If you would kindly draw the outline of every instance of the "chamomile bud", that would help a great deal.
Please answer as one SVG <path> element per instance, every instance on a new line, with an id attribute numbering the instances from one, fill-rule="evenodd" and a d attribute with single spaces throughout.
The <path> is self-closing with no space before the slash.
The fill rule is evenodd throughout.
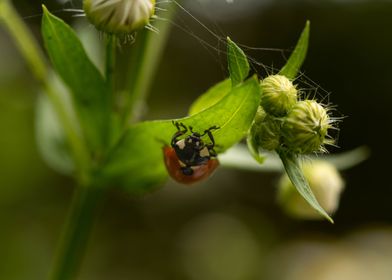
<path id="1" fill-rule="evenodd" d="M 327 138 L 328 129 L 332 128 L 332 122 L 325 108 L 314 100 L 304 100 L 296 103 L 285 119 L 281 130 L 283 142 L 289 150 L 295 153 L 304 154 L 321 151 L 324 151 L 324 144 L 330 144 L 331 140 Z"/>
<path id="2" fill-rule="evenodd" d="M 115 34 L 120 34 L 131 33 L 143 27 L 149 23 L 150 18 L 154 15 L 155 9 L 155 0 L 83 0 L 83 7 L 87 17 L 92 24 L 98 29 L 104 32 Z"/>
<path id="3" fill-rule="evenodd" d="M 255 143 L 257 146 L 263 149 L 272 151 L 278 148 L 280 144 L 280 138 L 281 120 L 273 117 L 267 114 L 262 121 L 258 123 L 256 121 L 254 124 L 251 132 L 253 135 Z"/>
<path id="4" fill-rule="evenodd" d="M 332 214 L 337 210 L 339 204 L 341 192 L 344 190 L 344 182 L 340 175 L 339 171 L 331 164 L 325 161 L 317 160 L 319 161 L 307 162 L 302 165 L 302 169 L 312 191 L 320 204 L 327 213 Z M 280 180 L 278 187 L 278 201 L 286 212 L 292 216 L 304 219 L 322 219 L 323 217 L 306 202 L 304 198 L 300 195 L 292 184 L 287 175 L 285 173 Z"/>
<path id="5" fill-rule="evenodd" d="M 289 79 L 284 76 L 280 75 L 272 75 L 262 80 L 260 84 L 262 93 L 261 98 L 261 105 L 267 113 L 273 116 L 280 117 L 285 116 L 296 103 L 297 101 L 297 89 Z"/>

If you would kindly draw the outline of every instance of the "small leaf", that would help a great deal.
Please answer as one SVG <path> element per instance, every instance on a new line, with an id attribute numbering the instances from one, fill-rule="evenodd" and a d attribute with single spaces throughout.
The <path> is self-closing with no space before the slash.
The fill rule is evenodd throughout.
<path id="1" fill-rule="evenodd" d="M 53 15 L 43 6 L 44 13 L 42 19 L 42 33 L 45 45 L 52 64 L 59 75 L 71 91 L 73 99 L 86 140 L 92 150 L 103 148 L 105 144 L 110 120 L 110 97 L 107 93 L 107 87 L 104 79 L 98 70 L 88 57 L 80 41 L 72 28 L 63 21 Z"/>
<path id="2" fill-rule="evenodd" d="M 311 22 L 307 21 L 304 29 L 301 35 L 293 52 L 286 63 L 280 71 L 279 74 L 285 76 L 290 79 L 294 79 L 297 76 L 300 69 L 306 57 L 307 52 L 308 48 L 309 38 L 310 27 L 310 23 Z"/>
<path id="3" fill-rule="evenodd" d="M 293 154 L 284 152 L 279 150 L 278 152 L 288 176 L 293 184 L 301 195 L 309 204 L 312 207 L 328 220 L 332 223 L 334 223 L 332 219 L 321 206 L 318 202 L 311 189 L 301 169 L 300 164 L 298 160 L 298 156 Z"/>
<path id="4" fill-rule="evenodd" d="M 229 72 L 233 87 L 242 82 L 249 74 L 250 69 L 248 61 L 246 56 L 242 49 L 240 49 L 228 36 L 227 38 L 227 52 L 228 52 L 227 56 Z"/>
<path id="5" fill-rule="evenodd" d="M 104 176 L 114 182 L 125 187 L 130 191 L 135 192 L 144 192 L 163 181 L 167 176 L 163 160 L 163 155 L 162 148 L 170 143 L 172 136 L 177 130 L 173 125 L 171 120 L 145 122 L 134 125 L 129 128 L 124 136 L 112 152 L 110 156 L 105 169 Z M 195 131 L 203 131 L 214 125 L 221 127 L 213 133 L 216 144 L 216 151 L 220 153 L 226 150 L 233 145 L 241 140 L 246 134 L 252 122 L 258 106 L 260 99 L 259 87 L 257 77 L 252 77 L 239 86 L 232 89 L 231 92 L 214 105 L 199 113 L 186 118 L 175 120 L 183 123 L 188 126 L 192 126 Z"/>
<path id="6" fill-rule="evenodd" d="M 218 102 L 230 92 L 232 88 L 232 84 L 230 79 L 226 79 L 218 83 L 212 87 L 206 92 L 203 94 L 197 99 L 193 103 L 190 108 L 189 113 L 191 115 L 198 113 L 214 105 Z"/>

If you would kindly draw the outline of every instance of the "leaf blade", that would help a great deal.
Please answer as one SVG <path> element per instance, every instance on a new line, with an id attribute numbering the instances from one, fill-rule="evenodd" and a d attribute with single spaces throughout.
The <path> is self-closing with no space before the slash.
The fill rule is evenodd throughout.
<path id="1" fill-rule="evenodd" d="M 203 94 L 196 99 L 191 106 L 189 111 L 189 115 L 193 115 L 202 111 L 214 105 L 227 95 L 231 90 L 232 86 L 232 83 L 230 79 L 225 79 L 212 87 Z"/>
<path id="2" fill-rule="evenodd" d="M 229 72 L 233 87 L 237 85 L 243 81 L 248 76 L 250 69 L 249 63 L 245 54 L 242 49 L 237 46 L 228 36 L 227 39 L 227 57 Z"/>
<path id="3" fill-rule="evenodd" d="M 139 123 L 130 127 L 118 145 L 113 151 L 105 169 L 105 176 L 109 177 L 121 185 L 126 185 L 129 190 L 139 192 L 148 190 L 153 186 L 167 178 L 167 173 L 164 166 L 162 149 L 164 145 L 168 145 L 176 129 L 173 125 L 171 120 L 162 120 Z M 216 124 L 220 129 L 214 132 L 214 137 L 217 144 L 216 149 L 218 153 L 223 152 L 243 138 L 247 132 L 252 122 L 258 106 L 260 97 L 258 82 L 257 78 L 250 78 L 238 87 L 233 88 L 231 92 L 213 106 L 194 115 L 176 120 L 183 123 L 188 126 L 191 125 L 195 131 L 202 131 Z"/>
<path id="4" fill-rule="evenodd" d="M 306 57 L 308 48 L 309 41 L 310 25 L 310 21 L 307 21 L 305 27 L 302 32 L 294 50 L 286 63 L 282 68 L 278 74 L 283 75 L 290 79 L 294 79 L 297 76 L 300 69 Z"/>
<path id="5" fill-rule="evenodd" d="M 60 19 L 53 15 L 43 6 L 42 28 L 41 32 L 43 37 L 46 49 L 53 66 L 58 74 L 69 88 L 72 94 L 73 102 L 79 117 L 86 141 L 92 149 L 99 149 L 104 146 L 110 118 L 110 105 L 106 82 L 98 70 L 88 57 L 81 43 L 76 34 L 69 25 Z"/>
<path id="6" fill-rule="evenodd" d="M 328 214 L 321 206 L 318 202 L 311 189 L 302 171 L 298 160 L 298 156 L 290 153 L 286 153 L 282 151 L 277 151 L 281 159 L 287 174 L 292 183 L 300 194 L 309 204 L 313 208 L 329 221 L 333 224 L 334 222 L 332 218 Z"/>

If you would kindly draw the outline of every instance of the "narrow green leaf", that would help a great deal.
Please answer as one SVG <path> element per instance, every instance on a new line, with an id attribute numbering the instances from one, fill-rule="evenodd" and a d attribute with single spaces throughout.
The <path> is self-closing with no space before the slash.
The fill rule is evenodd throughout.
<path id="1" fill-rule="evenodd" d="M 214 105 L 218 102 L 230 92 L 232 88 L 232 83 L 230 79 L 226 79 L 218 83 L 203 94 L 195 100 L 191 106 L 189 111 L 189 115 L 192 115 L 200 112 Z"/>
<path id="2" fill-rule="evenodd" d="M 248 61 L 246 56 L 242 49 L 240 49 L 228 36 L 227 38 L 227 52 L 228 52 L 227 56 L 229 72 L 233 87 L 242 82 L 249 74 L 250 69 Z"/>
<path id="3" fill-rule="evenodd" d="M 42 29 L 42 33 L 45 45 L 52 64 L 59 75 L 72 92 L 73 101 L 87 142 L 92 150 L 102 149 L 105 144 L 109 125 L 110 115 L 110 96 L 108 96 L 107 86 L 104 79 L 98 70 L 88 57 L 80 41 L 72 28 L 63 21 L 53 15 L 43 6 Z"/>
<path id="4" fill-rule="evenodd" d="M 281 151 L 278 152 L 288 176 L 293 184 L 297 190 L 308 203 L 312 207 L 328 220 L 332 223 L 334 223 L 332 219 L 321 206 L 318 202 L 311 189 L 301 169 L 298 157 L 299 156 Z"/>
<path id="5" fill-rule="evenodd" d="M 285 76 L 290 79 L 294 79 L 297 76 L 300 69 L 306 57 L 308 48 L 310 28 L 310 23 L 311 22 L 307 21 L 304 29 L 301 35 L 293 52 L 286 63 L 280 71 L 279 74 Z"/>
<path id="6" fill-rule="evenodd" d="M 144 192 L 154 186 L 165 180 L 167 173 L 164 166 L 162 149 L 165 145 L 169 145 L 173 135 L 177 130 L 173 125 L 171 120 L 164 120 L 160 121 L 152 121 L 136 124 L 130 127 L 111 155 L 105 169 L 105 177 L 125 187 L 130 191 L 135 192 Z M 259 87 L 257 77 L 252 77 L 239 86 L 232 89 L 231 92 L 214 105 L 192 116 L 176 120 L 183 123 L 188 126 L 192 126 L 195 131 L 203 131 L 214 125 L 219 126 L 219 130 L 213 132 L 216 144 L 216 151 L 219 153 L 223 152 L 233 145 L 241 140 L 246 134 L 252 122 L 258 106 L 260 99 Z"/>

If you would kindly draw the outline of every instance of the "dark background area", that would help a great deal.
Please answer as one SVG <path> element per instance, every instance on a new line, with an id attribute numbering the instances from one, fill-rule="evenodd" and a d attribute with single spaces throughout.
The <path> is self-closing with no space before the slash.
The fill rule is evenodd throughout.
<path id="1" fill-rule="evenodd" d="M 210 180 L 190 188 L 181 186 L 169 180 L 161 190 L 144 197 L 133 197 L 114 189 L 102 206 L 79 279 L 304 279 L 299 276 L 284 277 L 283 271 L 289 270 L 299 260 L 279 256 L 303 251 L 291 249 L 300 241 L 324 245 L 303 249 L 305 255 L 320 252 L 326 245 L 352 241 L 352 236 L 361 235 L 364 240 L 384 240 L 382 247 L 391 249 L 383 258 L 392 258 L 392 215 L 390 167 L 391 95 L 392 1 L 271 1 L 245 9 L 241 14 L 235 13 L 236 0 L 226 12 L 209 8 L 208 4 L 192 4 L 191 12 L 216 33 L 223 37 L 228 35 L 236 42 L 249 46 L 283 49 L 279 52 L 263 50 L 246 50 L 247 54 L 263 64 L 280 68 L 294 45 L 307 19 L 311 21 L 310 49 L 303 69 L 305 74 L 320 87 L 317 91 L 320 96 L 330 93 L 329 100 L 338 106 L 338 111 L 346 117 L 340 125 L 339 149 L 333 148 L 332 152 L 347 151 L 364 144 L 370 148 L 371 156 L 367 161 L 342 173 L 347 184 L 333 226 L 322 220 L 315 222 L 293 220 L 282 212 L 275 200 L 275 186 L 280 175 L 229 170 L 221 168 Z M 35 144 L 34 127 L 34 107 L 38 89 L 27 68 L 4 30 L 0 32 L 0 218 L 0 279 L 43 279 L 48 271 L 73 190 L 73 180 L 54 173 L 40 158 Z M 150 93 L 146 119 L 180 117 L 185 115 L 191 102 L 209 87 L 226 76 L 224 55 L 205 47 L 191 36 L 190 32 L 218 47 L 217 41 L 198 24 L 183 12 L 179 12 L 173 23 L 186 27 L 187 33 L 174 26 Z M 40 1 L 13 1 L 39 39 L 39 17 L 29 17 L 40 13 Z M 50 1 L 44 1 L 53 12 L 65 6 Z M 68 13 L 61 12 L 57 14 L 70 22 L 74 19 Z M 283 272 L 278 276 L 274 275 L 276 269 Z M 358 262 L 357 273 L 363 264 Z"/>

